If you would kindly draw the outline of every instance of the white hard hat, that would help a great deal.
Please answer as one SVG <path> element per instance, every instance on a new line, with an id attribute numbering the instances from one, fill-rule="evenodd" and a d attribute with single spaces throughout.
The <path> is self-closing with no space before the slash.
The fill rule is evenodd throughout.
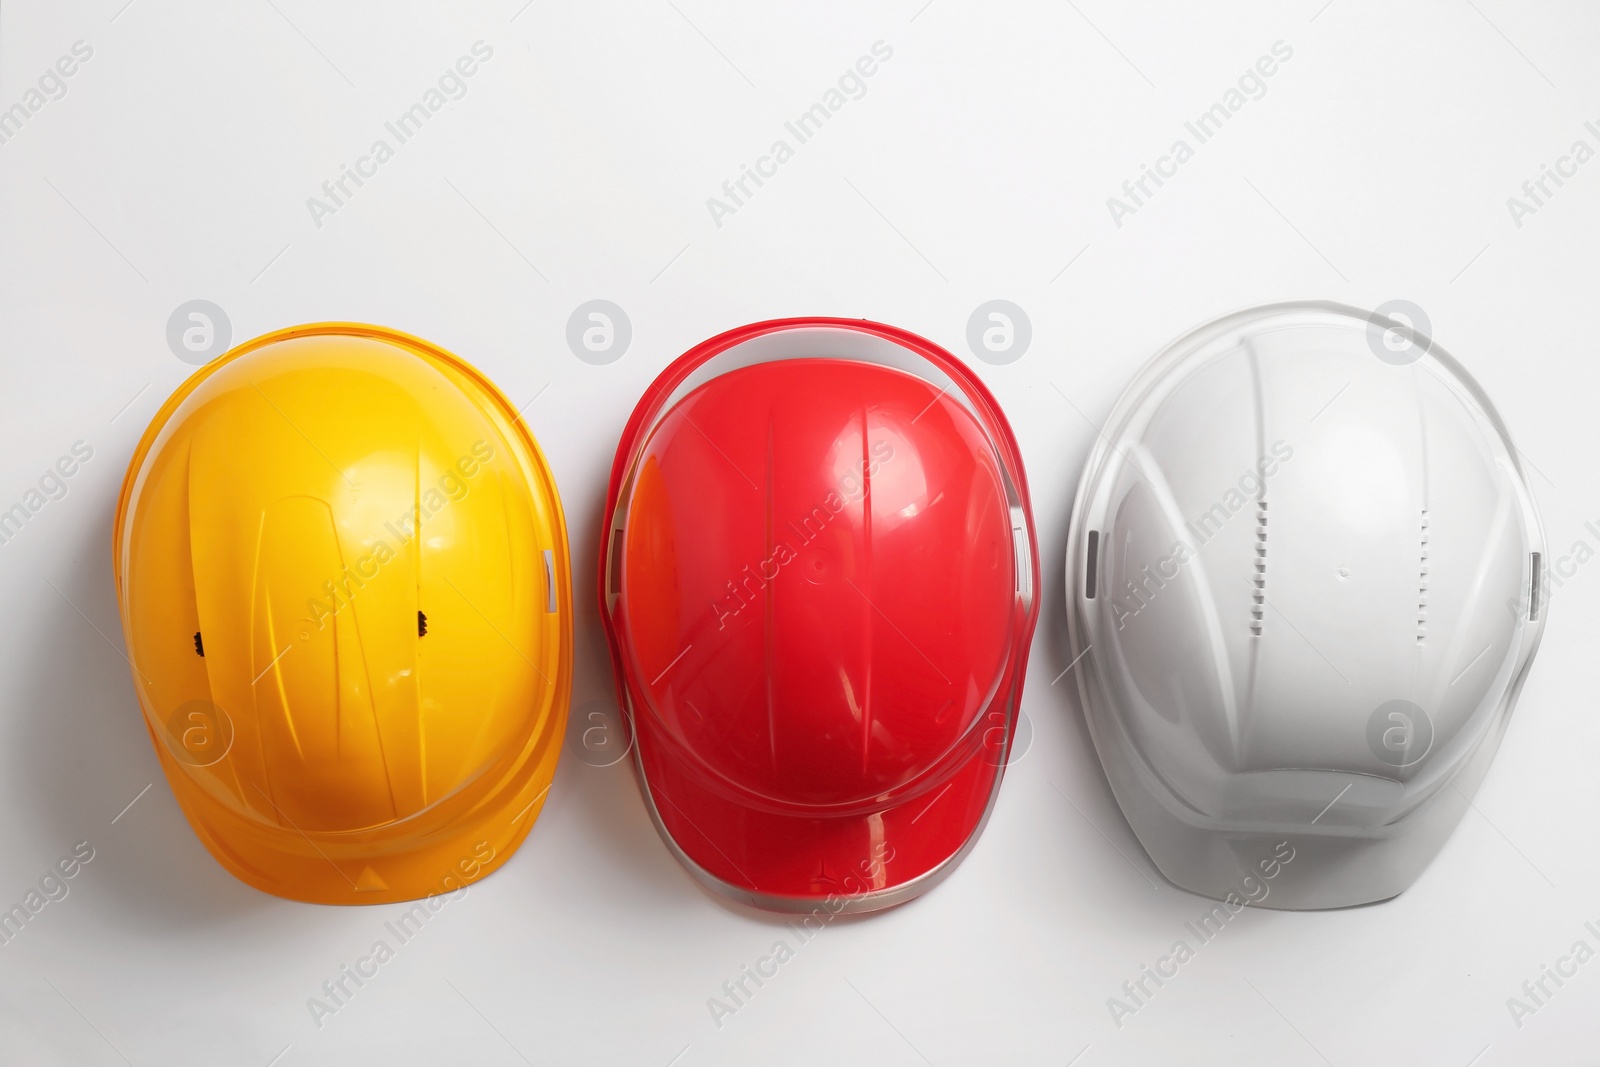
<path id="1" fill-rule="evenodd" d="M 1087 463 L 1075 500 L 1066 565 L 1070 649 L 1091 734 L 1119 803 L 1144 847 L 1168 880 L 1197 893 L 1285 908 L 1341 907 L 1390 898 L 1414 882 L 1459 821 L 1497 748 L 1542 633 L 1541 526 L 1516 450 L 1491 403 L 1470 375 L 1416 326 L 1330 302 L 1274 304 L 1226 316 L 1186 334 L 1151 360 L 1121 397 Z"/>

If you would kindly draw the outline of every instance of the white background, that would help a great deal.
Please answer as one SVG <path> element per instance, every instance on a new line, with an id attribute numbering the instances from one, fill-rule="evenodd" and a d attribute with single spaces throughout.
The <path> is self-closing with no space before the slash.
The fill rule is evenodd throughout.
<path id="1" fill-rule="evenodd" d="M 94 456 L 0 554 L 0 907 L 17 903 L 55 860 L 86 839 L 96 857 L 0 956 L 0 1064 L 965 1064 L 1592 1064 L 1600 1061 L 1600 962 L 1590 962 L 1518 1029 L 1505 1002 L 1600 920 L 1599 565 L 1584 565 L 1554 593 L 1546 638 L 1493 771 L 1453 838 L 1415 886 L 1391 903 L 1323 914 L 1247 910 L 1119 1030 L 1105 1003 L 1210 906 L 1161 880 L 1119 814 L 1088 739 L 1065 660 L 1061 561 L 1071 496 L 1097 424 L 1140 363 L 1180 331 L 1236 307 L 1285 298 L 1414 301 L 1495 400 L 1529 462 L 1553 555 L 1600 544 L 1594 437 L 1600 378 L 1593 356 L 1600 161 L 1590 162 L 1519 228 L 1505 202 L 1600 120 L 1600 11 L 1591 5 L 1488 0 L 1008 5 L 967 0 L 441 4 L 6 0 L 0 11 L 0 108 L 11 106 L 80 39 L 94 55 L 0 152 L 0 509 L 12 505 L 79 439 Z M 629 768 L 564 760 L 540 821 L 513 860 L 446 909 L 319 1030 L 306 1000 L 371 947 L 399 906 L 339 909 L 278 901 L 234 881 L 201 848 L 172 799 L 139 719 L 109 572 L 111 514 L 132 445 L 163 399 L 192 371 L 166 344 L 168 315 L 195 297 L 226 309 L 236 342 L 293 323 L 346 318 L 401 327 L 468 357 L 527 411 L 562 487 L 580 592 L 590 587 L 605 477 L 626 413 L 656 372 L 694 342 L 749 320 L 804 313 L 870 317 L 915 330 L 966 356 L 966 318 L 986 299 L 1012 299 L 1032 318 L 1033 344 L 1014 364 L 977 366 L 1011 416 L 1031 477 L 1047 595 L 1023 706 L 1034 730 L 976 850 L 944 885 L 906 907 L 828 926 L 719 1029 L 706 1002 L 789 931 L 777 920 L 710 899 L 679 868 L 650 827 Z M 306 203 L 481 38 L 494 58 L 335 215 L 315 226 Z M 745 205 L 717 227 L 705 203 L 881 39 L 893 59 Z M 1138 213 L 1114 225 L 1105 200 L 1159 155 L 1279 39 L 1294 56 Z M 620 361 L 594 367 L 567 350 L 567 316 L 594 297 L 625 307 L 635 335 Z M 576 703 L 608 698 L 611 684 L 594 608 L 584 596 L 579 614 Z"/>

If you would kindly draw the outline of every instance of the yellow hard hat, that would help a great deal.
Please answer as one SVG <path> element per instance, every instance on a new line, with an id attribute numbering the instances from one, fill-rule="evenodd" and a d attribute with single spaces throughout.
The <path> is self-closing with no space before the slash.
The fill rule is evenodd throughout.
<path id="1" fill-rule="evenodd" d="M 114 530 L 114 570 L 124 632 L 141 705 L 166 776 L 197 835 L 225 869 L 259 890 L 302 901 L 343 904 L 396 902 L 459 889 L 502 864 L 526 836 L 552 781 L 570 702 L 572 630 L 568 543 L 555 482 L 531 434 L 501 392 L 466 362 L 421 340 L 375 326 L 335 323 L 290 328 L 244 343 L 198 370 L 162 407 L 136 448 L 121 490 Z"/>

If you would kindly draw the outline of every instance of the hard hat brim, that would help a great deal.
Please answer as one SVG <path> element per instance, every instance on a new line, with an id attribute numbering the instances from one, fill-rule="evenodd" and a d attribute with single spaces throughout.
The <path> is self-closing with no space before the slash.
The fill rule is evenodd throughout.
<path id="1" fill-rule="evenodd" d="M 995 805 L 1002 777 L 1004 753 L 987 748 L 983 757 L 971 759 L 945 782 L 872 814 L 808 818 L 750 809 L 709 788 L 644 729 L 635 740 L 634 760 L 649 816 L 669 848 L 699 885 L 728 899 L 761 909 L 790 913 L 854 914 L 883 910 L 911 900 L 944 881 L 975 846 Z"/>

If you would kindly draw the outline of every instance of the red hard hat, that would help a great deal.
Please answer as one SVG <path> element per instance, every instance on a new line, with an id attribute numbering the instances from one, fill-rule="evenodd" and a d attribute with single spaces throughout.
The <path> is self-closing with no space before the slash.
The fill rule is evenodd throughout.
<path id="1" fill-rule="evenodd" d="M 869 911 L 902 902 L 936 884 L 974 844 L 995 796 L 1007 757 L 1037 611 L 1037 557 L 1026 483 L 1012 432 L 988 390 L 951 354 L 904 330 L 859 320 L 791 319 L 744 326 L 704 342 L 673 363 L 640 399 L 623 435 L 610 478 L 599 579 L 601 608 L 647 805 L 667 844 L 702 884 L 750 904 L 785 910 Z"/>

